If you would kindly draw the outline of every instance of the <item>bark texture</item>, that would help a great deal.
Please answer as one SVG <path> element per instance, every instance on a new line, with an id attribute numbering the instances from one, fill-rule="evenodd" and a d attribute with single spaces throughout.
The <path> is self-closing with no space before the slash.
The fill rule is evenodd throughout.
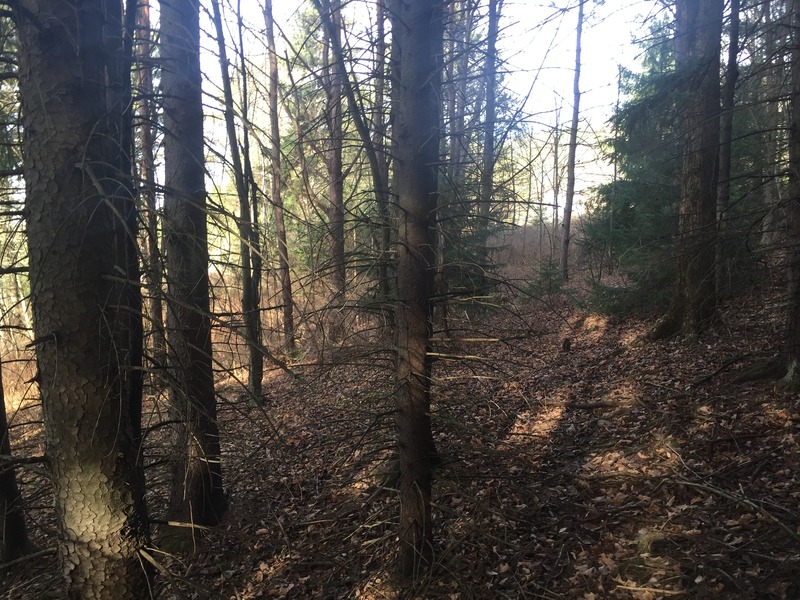
<path id="1" fill-rule="evenodd" d="M 197 0 L 172 0 L 161 5 L 161 36 L 162 82 L 165 133 L 164 142 L 165 190 L 163 227 L 168 289 L 167 316 L 168 363 L 175 417 L 182 424 L 178 427 L 170 512 L 171 519 L 203 525 L 215 525 L 225 510 L 212 364 L 209 293 L 202 99 L 199 48 L 199 4 Z"/>
<path id="2" fill-rule="evenodd" d="M 787 370 L 783 383 L 789 391 L 797 391 L 800 387 L 800 0 L 791 0 L 791 85 L 789 135 L 789 197 L 787 206 L 789 262 L 787 323 L 785 344 L 786 364 Z"/>
<path id="3" fill-rule="evenodd" d="M 143 473 L 138 461 L 141 394 L 141 338 L 131 324 L 141 320 L 136 262 L 129 252 L 136 233 L 130 228 L 135 219 L 130 184 L 128 146 L 123 135 L 127 95 L 114 86 L 130 76 L 130 64 L 123 54 L 120 2 L 55 0 L 45 3 L 28 0 L 14 4 L 20 39 L 20 87 L 25 135 L 23 142 L 31 293 L 39 387 L 42 398 L 47 455 L 54 485 L 59 554 L 71 599 L 142 599 L 150 596 L 149 574 L 139 553 L 148 543 Z"/>
<path id="4" fill-rule="evenodd" d="M 433 562 L 433 545 L 431 510 L 432 464 L 436 458 L 431 429 L 430 404 L 430 363 L 429 347 L 432 324 L 432 296 L 436 266 L 436 250 L 437 164 L 439 160 L 441 66 L 443 27 L 441 2 L 428 0 L 396 0 L 391 5 L 394 67 L 393 78 L 394 140 L 396 153 L 395 180 L 399 211 L 398 220 L 397 271 L 398 300 L 396 305 L 397 401 L 398 452 L 400 474 L 399 491 L 401 507 L 399 526 L 399 575 L 404 578 L 418 575 Z"/>
<path id="5" fill-rule="evenodd" d="M 700 334 L 716 317 L 715 272 L 716 207 L 720 132 L 720 48 L 723 8 L 723 0 L 679 0 L 676 6 L 676 66 L 681 77 L 684 107 L 683 122 L 684 149 L 679 208 L 679 276 L 671 307 L 649 335 L 653 340 L 678 334 L 691 337 Z"/>

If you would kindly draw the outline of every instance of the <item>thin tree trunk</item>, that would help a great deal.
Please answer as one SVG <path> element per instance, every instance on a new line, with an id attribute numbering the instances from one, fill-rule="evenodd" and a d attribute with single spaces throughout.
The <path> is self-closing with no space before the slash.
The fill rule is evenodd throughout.
<path id="1" fill-rule="evenodd" d="M 223 27 L 222 17 L 219 0 L 212 0 L 212 11 L 216 34 L 225 108 L 224 115 L 236 190 L 239 203 L 239 215 L 238 224 L 239 232 L 242 287 L 242 311 L 245 335 L 248 351 L 248 392 L 252 403 L 261 403 L 261 381 L 263 373 L 263 358 L 260 341 L 260 312 L 256 300 L 256 290 L 257 282 L 253 281 L 252 264 L 252 254 L 253 226 L 251 218 L 251 202 L 249 181 L 243 165 L 241 150 L 235 122 L 236 115 Z M 242 76 L 244 86 L 247 76 L 243 69 Z"/>
<path id="2" fill-rule="evenodd" d="M 158 240 L 158 213 L 156 203 L 156 185 L 153 129 L 156 122 L 155 112 L 153 108 L 152 51 L 153 46 L 151 28 L 149 0 L 139 0 L 138 7 L 136 45 L 136 84 L 140 97 L 136 105 L 139 154 L 138 165 L 139 187 L 139 195 L 144 214 L 145 228 L 145 272 L 149 297 L 148 302 L 149 322 L 152 342 L 151 359 L 157 369 L 163 369 L 166 364 L 166 340 L 164 328 L 162 294 L 163 269 Z"/>
<path id="3" fill-rule="evenodd" d="M 0 562 L 7 562 L 23 556 L 28 547 L 28 540 L 22 498 L 17 483 L 15 470 L 12 464 L 6 464 L 3 459 L 0 463 Z M 11 461 L 12 457 L 2 379 L 2 368 L 0 365 L 0 456 L 7 460 Z"/>
<path id="4" fill-rule="evenodd" d="M 387 50 L 385 27 L 386 13 L 385 0 L 376 0 L 376 42 L 374 47 L 376 72 L 375 91 L 375 102 L 373 116 L 373 125 L 372 146 L 377 155 L 378 169 L 377 177 L 373 177 L 381 187 L 375 190 L 380 224 L 380 253 L 378 259 L 378 270 L 380 297 L 381 302 L 386 304 L 390 298 L 391 290 L 389 270 L 390 259 L 391 229 L 389 187 L 389 160 L 386 144 L 386 134 L 387 124 L 384 112 Z"/>
<path id="5" fill-rule="evenodd" d="M 172 493 L 169 512 L 172 519 L 204 525 L 216 525 L 225 509 L 213 378 L 209 296 L 202 97 L 199 46 L 199 0 L 173 0 L 161 5 L 161 49 L 164 126 L 165 199 L 163 220 L 168 290 L 167 332 L 168 336 L 168 364 L 172 387 L 172 401 L 176 419 L 180 421 L 173 472 Z"/>
<path id="6" fill-rule="evenodd" d="M 559 161 L 560 159 L 559 149 L 560 135 L 560 126 L 559 122 L 560 116 L 560 108 L 556 108 L 555 115 L 554 143 L 553 148 L 554 151 L 553 158 L 553 232 L 551 238 L 550 260 L 554 262 L 557 250 L 560 240 L 559 235 L 560 231 L 559 206 L 559 199 L 561 178 Z"/>
<path id="7" fill-rule="evenodd" d="M 242 162 L 245 184 L 249 186 L 249 229 L 248 250 L 250 254 L 251 269 L 249 277 L 250 283 L 249 293 L 250 297 L 251 315 L 247 322 L 252 340 L 249 349 L 249 395 L 259 403 L 262 399 L 263 362 L 265 355 L 270 356 L 263 346 L 261 315 L 261 291 L 262 259 L 261 238 L 259 228 L 259 195 L 250 157 L 250 138 L 251 124 L 249 118 L 249 110 L 248 77 L 243 66 L 241 85 L 241 117 L 243 125 L 242 138 Z M 237 22 L 239 65 L 246 65 L 241 0 L 237 0 Z"/>
<path id="8" fill-rule="evenodd" d="M 399 492 L 400 503 L 398 572 L 401 577 L 415 577 L 432 564 L 433 546 L 431 511 L 432 466 L 436 456 L 431 429 L 430 402 L 430 378 L 431 364 L 429 348 L 432 325 L 432 295 L 436 262 L 436 238 L 435 221 L 438 181 L 441 69 L 443 26 L 442 3 L 438 0 L 395 0 L 391 6 L 394 68 L 393 78 L 394 138 L 396 155 L 395 178 L 399 206 L 398 259 L 398 300 L 396 305 L 397 399 L 398 453 L 400 473 Z"/>
<path id="9" fill-rule="evenodd" d="M 567 172 L 567 186 L 562 225 L 563 229 L 562 235 L 561 274 L 564 281 L 569 279 L 569 250 L 571 230 L 571 217 L 575 190 L 577 138 L 580 110 L 580 104 L 581 44 L 584 16 L 584 8 L 585 0 L 579 0 L 578 7 L 578 20 L 576 32 L 576 45 L 573 93 L 573 110 L 569 142 Z"/>
<path id="10" fill-rule="evenodd" d="M 325 114 L 329 136 L 329 144 L 326 160 L 328 176 L 329 202 L 328 213 L 332 278 L 335 296 L 334 303 L 340 306 L 345 300 L 346 281 L 344 218 L 344 205 L 342 151 L 343 140 L 342 107 L 342 81 L 344 74 L 342 66 L 336 56 L 335 48 L 341 47 L 340 11 L 338 0 L 332 0 L 330 16 L 331 27 L 326 28 L 326 45 L 324 53 L 325 75 L 325 85 L 327 97 Z M 340 337 L 335 332 L 333 337 Z"/>
<path id="11" fill-rule="evenodd" d="M 28 243 L 34 335 L 48 459 L 54 487 L 59 553 L 70 597 L 88 599 L 140 599 L 150 596 L 150 570 L 140 553 L 149 543 L 143 471 L 139 462 L 141 391 L 141 356 L 139 276 L 133 247 L 136 219 L 130 181 L 130 139 L 123 130 L 130 125 L 129 107 L 131 58 L 123 36 L 121 3 L 61 0 L 42 3 L 26 0 L 14 4 L 20 43 L 20 91 L 23 114 Z"/>
<path id="12" fill-rule="evenodd" d="M 502 0 L 489 0 L 487 46 L 484 69 L 485 105 L 485 119 L 480 186 L 479 214 L 481 221 L 481 225 L 485 238 L 482 243 L 488 244 L 489 228 L 494 183 L 496 103 L 497 69 L 497 53 L 496 46 L 498 34 L 500 9 L 502 5 Z"/>
<path id="13" fill-rule="evenodd" d="M 269 91 L 270 147 L 271 191 L 279 258 L 279 270 L 283 311 L 283 328 L 285 349 L 290 353 L 295 351 L 295 333 L 293 313 L 294 305 L 282 193 L 280 134 L 278 106 L 278 72 L 277 53 L 274 32 L 274 21 L 272 9 L 272 0 L 266 0 L 264 12 L 269 59 Z"/>
<path id="14" fill-rule="evenodd" d="M 376 61 L 380 61 L 379 73 L 376 91 L 374 126 L 371 136 L 363 107 L 359 102 L 357 95 L 358 90 L 347 75 L 341 38 L 340 11 L 338 4 L 329 0 L 313 0 L 325 28 L 333 58 L 325 63 L 330 65 L 327 83 L 329 103 L 335 98 L 339 98 L 339 139 L 341 139 L 341 95 L 344 94 L 356 129 L 360 137 L 369 163 L 377 205 L 382 222 L 382 234 L 383 252 L 387 252 L 390 239 L 389 210 L 388 159 L 384 142 L 386 125 L 383 121 L 383 73 L 385 57 L 384 27 L 385 11 L 383 0 L 379 0 L 377 8 L 378 30 L 378 42 L 376 46 Z M 388 270 L 379 267 L 380 285 L 385 298 L 389 288 Z M 336 107 L 329 104 L 328 115 L 336 115 Z M 338 166 L 341 170 L 341 152 L 339 152 Z M 331 124 L 335 126 L 335 119 L 331 118 Z M 385 256 L 380 263 L 385 266 Z M 344 208 L 342 203 L 342 218 L 344 214 Z M 331 190 L 331 198 L 336 197 Z M 344 237 L 342 220 L 342 238 Z M 345 250 L 342 246 L 342 257 Z M 340 274 L 344 274 L 343 267 Z"/>
<path id="15" fill-rule="evenodd" d="M 730 200 L 733 118 L 736 85 L 739 73 L 738 64 L 740 17 L 740 0 L 731 0 L 729 42 L 725 81 L 722 91 L 722 107 L 720 133 L 719 182 L 717 194 L 717 219 L 716 274 L 716 293 L 721 297 L 728 291 L 729 279 L 726 275 L 729 270 L 727 241 L 728 233 L 727 212 Z"/>

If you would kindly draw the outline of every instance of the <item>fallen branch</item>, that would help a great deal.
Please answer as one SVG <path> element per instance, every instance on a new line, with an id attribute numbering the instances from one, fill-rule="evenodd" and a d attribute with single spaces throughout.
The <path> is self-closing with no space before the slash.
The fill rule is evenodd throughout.
<path id="1" fill-rule="evenodd" d="M 707 382 L 732 365 L 746 358 L 752 357 L 752 353 L 747 353 L 732 358 L 726 361 L 718 368 L 712 372 L 695 380 L 691 383 L 692 387 L 697 387 Z"/>
<path id="2" fill-rule="evenodd" d="M 719 488 L 706 484 L 693 482 L 680 478 L 671 479 L 676 483 L 706 491 L 727 499 L 756 512 L 775 524 L 785 531 L 793 540 L 800 544 L 800 536 L 790 527 L 766 510 L 759 506 L 754 502 L 746 498 L 731 493 Z"/>
<path id="3" fill-rule="evenodd" d="M 26 562 L 33 559 L 56 554 L 57 550 L 55 547 L 52 547 L 32 553 L 10 561 L 4 563 L 0 563 L 0 571 L 7 569 Z"/>

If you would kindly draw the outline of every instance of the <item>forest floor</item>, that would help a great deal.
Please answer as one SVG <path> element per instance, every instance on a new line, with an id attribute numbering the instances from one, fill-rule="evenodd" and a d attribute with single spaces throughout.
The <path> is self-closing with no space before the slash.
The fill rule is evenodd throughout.
<path id="1" fill-rule="evenodd" d="M 266 404 L 251 407 L 230 382 L 220 384 L 220 422 L 230 508 L 221 526 L 179 543 L 157 530 L 160 597 L 169 599 L 350 598 L 490 599 L 497 598 L 657 599 L 662 598 L 800 598 L 800 423 L 796 396 L 786 396 L 771 380 L 741 381 L 737 379 L 757 362 L 776 355 L 783 325 L 780 286 L 766 286 L 725 308 L 720 323 L 697 341 L 635 344 L 649 323 L 589 314 L 560 296 L 544 302 L 507 302 L 491 312 L 458 322 L 452 340 L 438 343 L 433 392 L 433 424 L 442 464 L 434 474 L 435 567 L 413 590 L 396 590 L 391 575 L 398 504 L 381 466 L 392 458 L 391 357 L 365 344 L 342 349 L 330 356 L 332 367 L 297 366 L 298 379 L 276 371 L 265 384 Z M 52 519 L 36 473 L 23 476 L 23 492 L 35 498 L 29 509 L 38 557 L 0 573 L 2 599 L 35 599 L 64 597 L 53 550 Z M 162 518 L 163 486 L 152 476 L 149 503 L 154 519 Z M 569 352 L 562 347 L 564 337 L 572 339 Z"/>

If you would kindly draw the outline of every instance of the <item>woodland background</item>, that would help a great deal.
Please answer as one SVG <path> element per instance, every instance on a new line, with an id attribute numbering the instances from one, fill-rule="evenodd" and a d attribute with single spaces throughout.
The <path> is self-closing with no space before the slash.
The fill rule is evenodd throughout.
<path id="1" fill-rule="evenodd" d="M 642 4 L 636 65 L 619 65 L 614 105 L 606 122 L 581 106 L 584 27 L 602 32 L 608 3 L 586 0 L 536 5 L 530 35 L 558 38 L 570 22 L 573 94 L 540 113 L 536 71 L 517 73 L 503 51 L 526 41 L 505 38 L 520 8 L 502 0 L 311 0 L 274 19 L 272 1 L 129 0 L 16 0 L 0 3 L 0 351 L 4 400 L 0 431 L 1 594 L 6 598 L 800 598 L 798 375 L 800 364 L 800 0 L 661 0 Z M 531 79 L 527 97 L 517 92 L 521 76 Z"/>

